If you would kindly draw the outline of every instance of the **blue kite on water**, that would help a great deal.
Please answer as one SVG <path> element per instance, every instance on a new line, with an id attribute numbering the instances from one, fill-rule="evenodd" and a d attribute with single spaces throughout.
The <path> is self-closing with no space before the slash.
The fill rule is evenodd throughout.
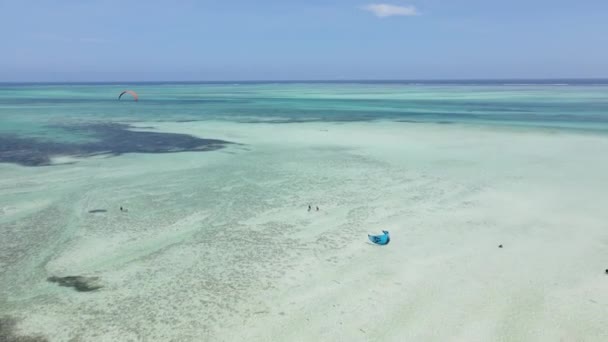
<path id="1" fill-rule="evenodd" d="M 369 240 L 373 243 L 380 245 L 387 245 L 390 241 L 390 236 L 388 231 L 384 230 L 381 232 L 384 234 L 380 235 L 368 235 Z"/>

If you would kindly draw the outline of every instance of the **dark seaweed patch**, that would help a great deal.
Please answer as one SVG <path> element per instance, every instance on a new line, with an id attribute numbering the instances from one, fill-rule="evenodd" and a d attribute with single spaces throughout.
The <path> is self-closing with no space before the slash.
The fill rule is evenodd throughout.
<path id="1" fill-rule="evenodd" d="M 92 209 L 94 210 L 90 210 L 87 212 L 92 213 L 105 213 L 108 211 L 105 209 Z"/>
<path id="2" fill-rule="evenodd" d="M 66 155 L 84 157 L 102 154 L 119 155 L 127 153 L 172 153 L 179 152 L 212 151 L 220 149 L 231 143 L 227 141 L 212 139 L 203 139 L 184 134 L 141 131 L 133 131 L 129 125 L 110 123 L 94 124 L 68 126 L 64 126 L 60 128 L 79 134 L 84 134 L 95 139 L 95 141 L 83 143 L 68 143 L 47 141 L 35 138 L 27 138 L 14 135 L 0 135 L 0 162 L 19 164 L 25 166 L 41 166 L 50 165 L 51 156 Z"/>
<path id="3" fill-rule="evenodd" d="M 0 317 L 0 342 L 46 342 L 49 340 L 42 336 L 25 336 L 16 334 L 17 319 L 9 316 Z"/>
<path id="4" fill-rule="evenodd" d="M 88 292 L 97 290 L 103 287 L 98 284 L 99 277 L 70 276 L 62 277 L 57 277 L 53 276 L 46 279 L 50 282 L 56 283 L 60 286 L 71 287 L 80 292 Z"/>

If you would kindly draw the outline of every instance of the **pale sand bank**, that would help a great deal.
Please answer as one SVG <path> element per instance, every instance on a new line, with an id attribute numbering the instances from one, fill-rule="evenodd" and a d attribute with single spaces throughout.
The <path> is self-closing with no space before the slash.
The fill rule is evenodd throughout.
<path id="1" fill-rule="evenodd" d="M 380 122 L 375 123 L 243 124 L 217 122 L 141 123 L 162 130 L 242 143 L 215 152 L 144 155 L 139 154 L 81 160 L 75 164 L 41 168 L 0 165 L 0 224 L 11 242 L 2 241 L 0 301 L 4 313 L 20 318 L 19 332 L 47 336 L 52 342 L 76 338 L 86 341 L 147 340 L 305 341 L 502 340 L 516 341 L 563 340 L 603 341 L 608 338 L 608 221 L 608 137 L 548 131 Z M 44 281 L 50 275 L 100 276 L 104 287 L 97 292 L 81 293 Z M 391 230 L 392 243 L 381 248 L 367 243 L 366 233 Z M 319 205 L 321 212 L 306 212 L 307 204 Z M 107 209 L 107 213 L 88 213 L 95 209 Z M 120 204 L 130 212 L 119 212 Z"/>

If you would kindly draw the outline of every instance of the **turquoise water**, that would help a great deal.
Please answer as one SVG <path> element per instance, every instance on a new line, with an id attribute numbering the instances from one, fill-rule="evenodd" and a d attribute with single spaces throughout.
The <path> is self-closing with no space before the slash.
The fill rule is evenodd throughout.
<path id="1" fill-rule="evenodd" d="M 14 133 L 32 136 L 72 140 L 80 138 L 52 127 L 58 124 L 117 121 L 122 122 L 147 121 L 220 120 L 255 122 L 260 121 L 296 122 L 305 121 L 351 121 L 387 119 L 391 120 L 451 123 L 455 122 L 558 127 L 606 131 L 608 127 L 608 83 L 585 81 L 551 84 L 546 82 L 523 84 L 485 81 L 481 83 L 469 82 L 443 84 L 438 82 L 416 84 L 406 83 L 255 83 L 159 84 L 98 84 L 0 85 L 0 133 Z M 118 101 L 117 96 L 123 89 L 132 89 L 138 92 L 141 100 L 136 103 L 129 99 Z"/>
<path id="2" fill-rule="evenodd" d="M 218 121 L 246 123 L 269 123 L 389 121 L 465 124 L 559 129 L 600 132 L 608 132 L 608 82 L 578 80 L 553 83 L 546 81 L 527 82 L 501 81 L 424 82 L 420 83 L 394 82 L 357 82 L 209 83 L 70 84 L 0 84 L 0 162 L 18 163 L 22 165 L 49 165 L 52 156 L 67 155 L 86 157 L 99 154 L 152 153 L 219 149 L 227 142 L 194 140 L 186 136 L 165 136 L 142 133 L 135 134 L 127 131 L 129 123 L 148 122 Z M 124 89 L 131 89 L 139 93 L 139 102 L 127 95 L 120 101 L 117 97 Z"/>
<path id="3" fill-rule="evenodd" d="M 387 340 L 426 340 L 430 331 L 437 333 L 436 339 L 490 340 L 501 339 L 552 341 L 568 336 L 572 340 L 605 340 L 608 329 L 603 319 L 608 301 L 604 275 L 608 173 L 608 83 L 578 82 L 524 84 L 494 82 L 362 83 L 124 84 L 0 85 L 0 338 L 63 341 L 216 341 L 367 340 L 375 335 Z M 391 231 L 391 244 L 382 248 L 368 244 L 368 236 L 384 229 Z M 140 102 L 116 98 L 124 88 L 138 91 Z M 68 284 L 73 279 L 84 279 L 91 292 Z M 369 324 L 381 319 L 391 324 Z M 321 209 L 309 212 L 308 204 Z"/>

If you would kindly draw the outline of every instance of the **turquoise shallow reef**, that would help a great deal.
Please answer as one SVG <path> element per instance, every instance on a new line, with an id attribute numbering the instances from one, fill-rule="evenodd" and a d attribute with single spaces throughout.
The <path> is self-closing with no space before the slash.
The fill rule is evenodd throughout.
<path id="1" fill-rule="evenodd" d="M 589 129 L 605 129 L 608 121 L 608 80 L 517 81 L 505 81 L 398 82 L 286 83 L 210 83 L 68 84 L 0 84 L 0 132 L 26 132 L 30 134 L 45 134 L 41 127 L 51 124 L 107 120 L 136 121 L 173 121 L 218 119 L 222 120 L 296 122 L 303 121 L 349 121 L 385 119 L 436 122 L 475 122 L 567 127 Z M 139 101 L 133 104 L 127 94 L 120 103 L 117 96 L 125 89 L 134 89 L 139 95 Z"/>
<path id="2" fill-rule="evenodd" d="M 269 82 L 219 83 L 60 84 L 0 84 L 0 161 L 20 163 L 26 165 L 47 165 L 51 154 L 90 155 L 105 152 L 111 153 L 184 151 L 200 149 L 204 145 L 213 145 L 203 149 L 220 148 L 222 142 L 209 142 L 183 141 L 186 137 L 170 136 L 156 148 L 140 148 L 157 138 L 143 132 L 136 138 L 126 130 L 119 130 L 115 123 L 125 124 L 146 121 L 176 122 L 214 120 L 255 123 L 260 122 L 287 123 L 322 121 L 327 122 L 341 122 L 387 120 L 407 122 L 463 123 L 604 131 L 608 130 L 608 82 L 600 80 L 512 81 L 341 82 L 273 83 Z M 120 102 L 117 97 L 124 89 L 134 89 L 140 96 L 136 103 L 128 93 Z M 37 153 L 29 154 L 23 146 L 29 146 Z M 129 146 L 129 142 L 137 142 L 138 146 Z M 111 142 L 124 141 L 122 146 Z"/>

